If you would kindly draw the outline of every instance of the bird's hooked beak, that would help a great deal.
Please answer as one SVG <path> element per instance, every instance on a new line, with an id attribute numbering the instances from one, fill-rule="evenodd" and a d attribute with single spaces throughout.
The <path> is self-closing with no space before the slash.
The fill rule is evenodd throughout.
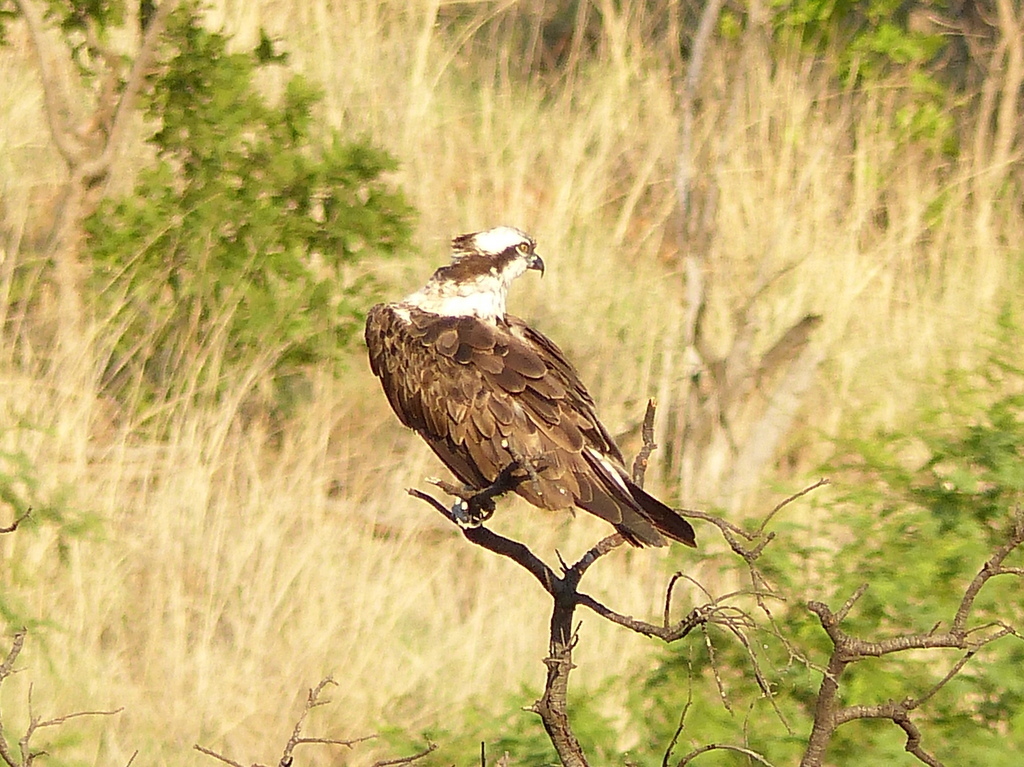
<path id="1" fill-rule="evenodd" d="M 536 270 L 540 272 L 542 277 L 543 277 L 545 270 L 545 265 L 543 260 L 537 253 L 533 253 L 528 263 L 527 269 L 532 270 Z"/>

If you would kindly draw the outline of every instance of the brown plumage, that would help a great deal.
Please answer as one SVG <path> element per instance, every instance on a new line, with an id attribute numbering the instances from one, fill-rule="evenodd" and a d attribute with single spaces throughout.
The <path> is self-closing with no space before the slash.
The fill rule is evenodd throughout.
<path id="1" fill-rule="evenodd" d="M 424 289 L 399 302 L 372 307 L 365 327 L 372 372 L 380 378 L 389 402 L 403 424 L 416 431 L 461 481 L 477 490 L 487 487 L 518 457 L 532 464 L 533 472 L 520 471 L 516 492 L 537 506 L 548 509 L 583 508 L 608 521 L 633 545 L 665 545 L 664 536 L 695 546 L 693 528 L 675 512 L 634 484 L 625 469 L 621 452 L 595 414 L 594 403 L 575 370 L 552 341 L 503 309 L 510 282 L 528 269 L 544 269 L 531 239 L 517 229 L 503 227 L 454 239 L 452 265 L 439 269 Z"/>

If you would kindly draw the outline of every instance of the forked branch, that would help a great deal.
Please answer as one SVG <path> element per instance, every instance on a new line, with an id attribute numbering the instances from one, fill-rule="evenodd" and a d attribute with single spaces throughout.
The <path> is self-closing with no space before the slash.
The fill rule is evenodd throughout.
<path id="1" fill-rule="evenodd" d="M 433 497 L 416 489 L 407 492 L 422 500 L 458 526 L 469 541 L 501 556 L 511 559 L 533 575 L 553 600 L 549 641 L 549 655 L 545 660 L 547 671 L 544 693 L 531 709 L 539 715 L 563 765 L 570 767 L 584 767 L 587 763 L 581 745 L 572 731 L 567 714 L 567 687 L 572 665 L 572 651 L 577 641 L 573 621 L 576 606 L 584 606 L 604 618 L 633 631 L 670 642 L 683 638 L 699 627 L 711 623 L 722 624 L 742 638 L 745 647 L 750 648 L 741 631 L 753 624 L 746 613 L 726 602 L 737 594 L 725 596 L 694 609 L 674 624 L 669 621 L 672 588 L 677 578 L 673 578 L 666 597 L 666 613 L 663 625 L 657 625 L 619 613 L 579 590 L 580 583 L 587 570 L 599 559 L 626 542 L 618 532 L 601 540 L 572 565 L 560 561 L 560 572 L 549 566 L 524 545 L 485 528 L 479 523 L 492 512 L 494 499 L 514 489 L 517 482 L 513 475 L 514 465 L 506 468 L 489 487 L 479 490 L 469 490 L 435 480 L 431 483 L 459 499 L 451 509 Z M 633 465 L 633 481 L 642 486 L 649 456 L 655 447 L 653 439 L 654 405 L 649 402 L 642 431 L 644 443 Z M 735 541 L 749 534 L 725 522 L 699 512 L 681 512 L 686 516 L 717 521 L 718 527 Z M 751 563 L 764 547 L 762 543 L 750 557 Z M 484 510 L 488 515 L 474 517 L 475 510 Z M 465 509 L 470 509 L 471 522 L 467 524 Z"/>
<path id="2" fill-rule="evenodd" d="M 313 744 L 345 746 L 350 749 L 355 745 L 376 738 L 375 734 L 346 740 L 330 738 L 310 737 L 302 735 L 303 726 L 310 711 L 329 702 L 320 697 L 327 686 L 337 685 L 331 676 L 327 676 L 316 686 L 308 691 L 305 705 L 296 722 L 291 736 L 285 746 L 277 767 L 291 767 L 294 761 L 293 752 L 298 745 Z M 194 749 L 232 767 L 245 767 L 242 764 L 220 753 L 199 744 L 195 744 Z M 252 767 L 266 767 L 257 763 L 253 763 Z"/>
<path id="3" fill-rule="evenodd" d="M 1006 557 L 1024 544 L 1024 512 L 1018 507 L 1005 542 L 998 547 L 968 584 L 946 631 L 935 630 L 919 633 L 906 633 L 880 640 L 871 641 L 849 635 L 841 628 L 841 624 L 867 589 L 867 583 L 858 588 L 836 612 L 818 600 L 809 602 L 806 608 L 816 615 L 833 646 L 828 665 L 824 673 L 816 704 L 812 729 L 800 767 L 818 767 L 822 764 L 826 748 L 836 728 L 845 723 L 860 719 L 888 719 L 903 730 L 906 736 L 905 750 L 930 767 L 944 767 L 940 760 L 922 747 L 922 734 L 911 718 L 911 713 L 931 698 L 961 671 L 979 649 L 1005 636 L 1021 636 L 1014 627 L 999 621 L 969 627 L 978 594 L 991 579 L 1003 575 L 1024 576 L 1022 568 L 1005 566 Z M 849 665 L 868 657 L 880 657 L 909 650 L 937 648 L 961 650 L 965 652 L 942 678 L 927 692 L 919 697 L 873 705 L 840 705 L 838 700 L 841 678 Z"/>
<path id="4" fill-rule="evenodd" d="M 47 719 L 43 719 L 34 712 L 32 697 L 32 688 L 30 684 L 28 698 L 29 722 L 24 732 L 17 742 L 18 748 L 16 755 L 6 738 L 3 720 L 0 716 L 0 760 L 7 767 L 30 767 L 36 758 L 45 755 L 46 751 L 33 751 L 31 741 L 38 731 L 45 728 L 58 727 L 73 719 L 94 716 L 112 716 L 124 710 L 120 708 L 113 710 L 80 711 Z M 0 666 L 0 686 L 15 671 L 14 665 L 23 649 L 27 633 L 26 629 L 21 629 L 14 635 L 11 647 Z"/>

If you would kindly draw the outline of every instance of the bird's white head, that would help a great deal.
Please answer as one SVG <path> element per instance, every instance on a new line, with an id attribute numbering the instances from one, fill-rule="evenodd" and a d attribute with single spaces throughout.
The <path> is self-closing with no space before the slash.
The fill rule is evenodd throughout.
<path id="1" fill-rule="evenodd" d="M 424 288 L 406 298 L 404 303 L 426 311 L 446 316 L 474 316 L 493 322 L 504 317 L 508 290 L 514 280 L 529 270 L 544 272 L 544 262 L 536 252 L 534 239 L 515 227 L 501 226 L 493 229 L 456 236 L 452 242 L 452 262 L 436 271 Z"/>

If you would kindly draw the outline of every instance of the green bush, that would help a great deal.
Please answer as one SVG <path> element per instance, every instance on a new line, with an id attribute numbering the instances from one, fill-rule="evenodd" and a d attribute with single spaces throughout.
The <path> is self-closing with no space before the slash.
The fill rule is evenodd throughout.
<path id="1" fill-rule="evenodd" d="M 943 154 L 954 156 L 958 151 L 956 122 L 950 111 L 957 100 L 957 75 L 942 70 L 940 62 L 956 42 L 955 36 L 916 30 L 910 22 L 911 12 L 945 12 L 948 4 L 940 0 L 909 2 L 902 0 L 871 0 L 865 3 L 846 0 L 774 0 L 772 21 L 776 38 L 784 46 L 796 43 L 803 51 L 817 55 L 834 67 L 835 75 L 845 86 L 899 88 L 904 92 L 894 127 L 904 140 L 920 142 Z"/>
<path id="2" fill-rule="evenodd" d="M 86 223 L 95 290 L 104 319 L 120 329 L 108 378 L 118 388 L 132 380 L 150 394 L 168 395 L 187 376 L 217 393 L 226 374 L 248 364 L 273 372 L 281 381 L 313 361 L 337 361 L 357 330 L 371 298 L 371 281 L 351 268 L 360 260 L 401 251 L 409 242 L 411 209 L 386 180 L 396 161 L 366 140 L 347 141 L 331 130 L 320 136 L 312 117 L 321 93 L 301 76 L 288 75 L 279 99 L 273 104 L 257 88 L 256 77 L 286 57 L 275 53 L 265 37 L 253 52 L 230 53 L 226 36 L 204 29 L 193 9 L 183 8 L 173 14 L 166 35 L 173 50 L 153 76 L 146 103 L 146 118 L 157 127 L 148 140 L 156 155 L 155 163 L 141 172 L 130 195 L 105 201 Z"/>

